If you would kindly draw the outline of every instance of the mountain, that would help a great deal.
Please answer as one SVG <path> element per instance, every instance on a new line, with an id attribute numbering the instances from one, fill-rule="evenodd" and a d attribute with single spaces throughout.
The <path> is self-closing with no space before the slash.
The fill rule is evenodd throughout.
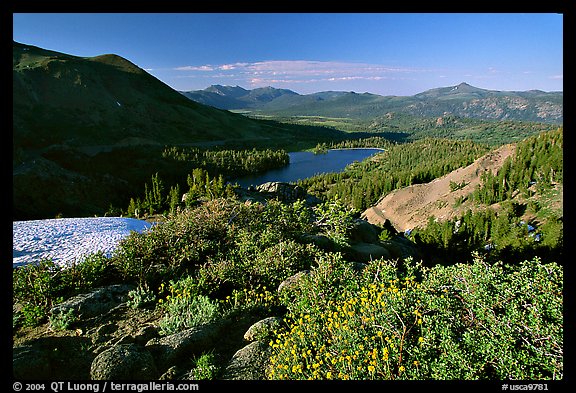
<path id="1" fill-rule="evenodd" d="M 237 109 L 257 108 L 276 99 L 285 96 L 298 96 L 298 94 L 290 90 L 284 89 L 278 89 L 270 87 L 259 88 L 251 90 L 247 90 L 238 86 L 233 87 L 229 86 L 213 85 L 205 89 L 197 91 L 181 92 L 182 95 L 196 102 L 226 110 Z"/>
<path id="2" fill-rule="evenodd" d="M 14 145 L 22 147 L 45 147 L 50 144 L 63 143 L 75 146 L 109 145 L 121 144 L 130 137 L 155 143 L 181 143 L 280 136 L 286 130 L 276 129 L 264 123 L 187 100 L 182 95 L 124 58 L 112 54 L 85 58 L 49 51 L 15 42 L 13 46 L 13 87 Z"/>
<path id="3" fill-rule="evenodd" d="M 223 106 L 217 101 L 198 101 L 223 109 L 251 110 L 256 113 L 281 117 L 296 116 L 348 117 L 364 120 L 381 117 L 394 112 L 420 117 L 436 117 L 451 115 L 467 118 L 490 120 L 511 120 L 541 122 L 559 124 L 563 123 L 563 92 L 546 92 L 535 90 L 521 92 L 488 90 L 472 86 L 466 83 L 460 83 L 459 85 L 432 89 L 410 96 L 383 96 L 369 93 L 341 92 L 321 92 L 307 95 L 278 93 L 276 98 L 266 102 L 256 101 L 242 106 L 243 100 L 234 101 L 234 105 Z M 187 97 L 195 100 L 198 92 L 182 93 Z M 223 101 L 227 96 L 223 89 L 218 100 Z"/>
<path id="4" fill-rule="evenodd" d="M 229 144 L 254 146 L 254 142 L 270 141 L 269 145 L 303 141 L 334 134 L 334 131 L 285 125 L 276 122 L 251 119 L 244 116 L 197 103 L 185 97 L 125 58 L 114 54 L 108 54 L 92 57 L 81 57 L 57 52 L 13 41 L 13 212 L 15 218 L 21 219 L 53 217 L 57 214 L 79 216 L 103 213 L 110 203 L 125 204 L 124 197 L 134 195 L 160 166 L 162 149 L 167 145 L 194 145 L 205 146 Z M 277 92 L 264 89 L 248 93 L 255 100 L 267 101 L 275 97 Z M 225 94 L 234 95 L 233 89 L 227 89 Z"/>

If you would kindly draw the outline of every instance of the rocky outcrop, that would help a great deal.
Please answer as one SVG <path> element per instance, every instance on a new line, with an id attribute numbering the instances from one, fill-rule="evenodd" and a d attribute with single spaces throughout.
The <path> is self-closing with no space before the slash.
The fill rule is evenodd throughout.
<path id="1" fill-rule="evenodd" d="M 149 380 L 158 378 L 158 371 L 151 353 L 141 346 L 134 344 L 121 344 L 110 348 L 104 351 L 97 356 L 92 363 L 90 373 L 91 379 L 96 380 Z"/>
<path id="2" fill-rule="evenodd" d="M 351 242 L 366 243 L 372 243 L 377 244 L 379 241 L 379 234 L 382 229 L 374 225 L 365 220 L 361 219 L 355 219 L 353 223 L 352 227 L 349 232 L 349 238 Z"/>
<path id="3" fill-rule="evenodd" d="M 274 317 L 269 317 L 259 321 L 252 325 L 249 328 L 244 335 L 244 339 L 249 342 L 257 340 L 264 340 L 272 336 L 274 330 L 280 328 L 281 318 Z"/>
<path id="4" fill-rule="evenodd" d="M 309 270 L 304 270 L 293 275 L 284 280 L 279 286 L 277 291 L 281 295 L 287 295 L 289 296 L 291 292 L 297 289 L 303 280 L 305 280 L 307 276 L 311 274 Z"/>
<path id="5" fill-rule="evenodd" d="M 322 202 L 316 197 L 307 193 L 302 187 L 284 182 L 267 182 L 255 187 L 252 186 L 247 189 L 237 189 L 236 192 L 241 200 L 261 202 L 265 202 L 266 200 L 275 199 L 287 203 L 292 203 L 299 200 L 304 200 L 308 205 L 313 206 Z"/>
<path id="6" fill-rule="evenodd" d="M 13 347 L 12 365 L 13 375 L 16 380 L 48 380 L 89 379 L 90 367 L 95 355 L 85 349 L 90 347 L 90 338 L 79 336 L 68 337 L 46 336 L 28 342 L 23 345 Z"/>
<path id="7" fill-rule="evenodd" d="M 365 263 L 369 263 L 370 261 L 382 258 L 388 259 L 392 256 L 388 249 L 378 244 L 368 243 L 357 243 L 350 246 L 348 250 L 347 255 L 352 259 L 357 262 Z"/>
<path id="8" fill-rule="evenodd" d="M 113 285 L 111 286 L 98 288 L 88 293 L 75 296 L 55 306 L 51 309 L 50 314 L 54 316 L 60 314 L 65 315 L 72 311 L 75 317 L 82 318 L 89 318 L 104 314 L 127 300 L 128 292 L 136 287 L 129 285 Z"/>
<path id="9" fill-rule="evenodd" d="M 302 187 L 283 182 L 268 182 L 260 185 L 256 187 L 256 191 L 273 196 L 284 202 L 293 202 L 300 199 L 304 198 L 306 196 L 306 192 Z"/>
<path id="10" fill-rule="evenodd" d="M 168 370 L 171 366 L 185 358 L 189 358 L 193 356 L 201 354 L 212 349 L 216 341 L 219 337 L 225 324 L 219 321 L 217 321 L 188 329 L 171 335 L 153 339 L 146 343 L 145 347 L 153 355 L 158 369 L 162 372 Z"/>
<path id="11" fill-rule="evenodd" d="M 264 380 L 266 367 L 271 353 L 271 349 L 269 345 L 261 341 L 254 341 L 237 351 L 234 355 L 226 368 L 222 379 L 227 380 Z"/>

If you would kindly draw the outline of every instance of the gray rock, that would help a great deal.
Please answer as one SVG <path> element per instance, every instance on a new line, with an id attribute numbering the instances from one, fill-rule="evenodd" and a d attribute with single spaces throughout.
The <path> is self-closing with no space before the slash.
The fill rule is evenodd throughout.
<path id="1" fill-rule="evenodd" d="M 44 379 L 49 379 L 51 376 L 50 360 L 47 352 L 34 348 L 31 345 L 13 348 L 13 375 L 16 380 L 24 380 L 35 379 L 39 380 Z"/>
<path id="2" fill-rule="evenodd" d="M 251 341 L 262 340 L 271 336 L 274 330 L 280 327 L 281 318 L 275 317 L 268 317 L 253 324 L 249 328 L 244 335 L 244 340 Z"/>
<path id="3" fill-rule="evenodd" d="M 282 182 L 268 182 L 260 185 L 256 187 L 256 191 L 267 194 L 277 198 L 282 201 L 287 202 L 293 202 L 297 200 L 305 198 L 306 194 L 305 190 L 301 187 Z"/>
<path id="4" fill-rule="evenodd" d="M 367 221 L 361 219 L 355 219 L 349 233 L 349 237 L 352 242 L 367 243 L 379 243 L 379 233 L 378 228 Z"/>
<path id="5" fill-rule="evenodd" d="M 91 380 L 108 380 L 112 379 L 119 380 L 144 380 L 157 379 L 159 375 L 154 362 L 152 355 L 144 348 L 135 344 L 122 344 L 110 348 L 102 352 L 96 357 L 92 363 L 90 371 Z"/>
<path id="6" fill-rule="evenodd" d="M 137 344 L 143 345 L 152 339 L 158 336 L 158 330 L 155 326 L 149 325 L 141 327 L 134 336 L 134 339 Z"/>
<path id="7" fill-rule="evenodd" d="M 89 379 L 89 372 L 94 356 L 91 352 L 84 352 L 91 343 L 90 338 L 78 336 L 65 336 L 59 337 L 47 336 L 30 340 L 24 345 L 13 347 L 12 353 L 13 363 L 13 376 L 17 379 L 36 380 L 47 379 L 51 380 L 66 379 Z"/>
<path id="8" fill-rule="evenodd" d="M 310 275 L 310 270 L 304 270 L 293 275 L 289 277 L 280 283 L 277 291 L 279 294 L 285 291 L 289 292 L 293 290 L 299 286 L 302 280 L 306 277 Z"/>
<path id="9" fill-rule="evenodd" d="M 161 371 L 165 371 L 181 359 L 186 358 L 190 358 L 212 349 L 225 325 L 221 321 L 216 321 L 185 330 L 168 336 L 154 338 L 147 342 L 145 346 L 152 354 L 156 362 L 157 366 Z"/>
<path id="10" fill-rule="evenodd" d="M 391 253 L 385 248 L 379 245 L 370 243 L 358 243 L 350 246 L 349 254 L 354 261 L 364 263 L 369 263 L 370 261 L 382 258 L 391 258 Z"/>
<path id="11" fill-rule="evenodd" d="M 159 377 L 159 380 L 175 380 L 178 374 L 178 368 L 177 366 L 173 366 L 171 367 Z"/>
<path id="12" fill-rule="evenodd" d="M 117 323 L 111 322 L 100 326 L 96 331 L 92 339 L 93 344 L 102 344 L 108 341 L 112 338 L 112 334 L 116 332 L 118 329 Z"/>
<path id="13" fill-rule="evenodd" d="M 311 243 L 317 246 L 321 249 L 326 251 L 333 252 L 338 250 L 338 245 L 331 239 L 324 235 L 303 234 L 300 239 L 302 241 L 306 243 Z"/>
<path id="14" fill-rule="evenodd" d="M 224 372 L 222 379 L 227 380 L 262 380 L 266 379 L 265 372 L 271 353 L 271 349 L 268 344 L 260 341 L 254 341 L 236 352 L 229 363 Z"/>
<path id="15" fill-rule="evenodd" d="M 106 313 L 128 300 L 127 293 L 135 287 L 131 285 L 112 285 L 110 286 L 98 288 L 90 292 L 75 296 L 53 307 L 50 311 L 51 315 L 63 314 L 67 314 L 69 310 L 73 310 L 75 316 L 83 319 L 95 317 Z"/>
<path id="16" fill-rule="evenodd" d="M 382 246 L 388 249 L 392 256 L 392 257 L 397 258 L 405 259 L 411 257 L 416 260 L 420 260 L 422 257 L 421 253 L 417 245 L 413 242 L 403 236 L 395 236 L 388 240 L 380 242 Z"/>

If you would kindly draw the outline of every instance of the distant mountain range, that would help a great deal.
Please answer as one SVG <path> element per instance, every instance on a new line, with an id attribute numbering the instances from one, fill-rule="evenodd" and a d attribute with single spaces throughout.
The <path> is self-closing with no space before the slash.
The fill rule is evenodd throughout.
<path id="1" fill-rule="evenodd" d="M 245 110 L 277 116 L 314 116 L 355 118 L 364 120 L 383 116 L 389 113 L 401 113 L 419 117 L 431 117 L 451 115 L 467 118 L 490 120 L 512 120 L 542 122 L 559 124 L 563 122 L 563 92 L 546 92 L 535 90 L 517 92 L 488 90 L 462 83 L 458 85 L 433 89 L 411 96 L 384 96 L 368 93 L 362 93 L 331 91 L 302 95 L 290 90 L 269 87 L 247 90 L 241 87 L 214 85 L 202 90 L 179 93 L 196 102 L 227 110 Z"/>

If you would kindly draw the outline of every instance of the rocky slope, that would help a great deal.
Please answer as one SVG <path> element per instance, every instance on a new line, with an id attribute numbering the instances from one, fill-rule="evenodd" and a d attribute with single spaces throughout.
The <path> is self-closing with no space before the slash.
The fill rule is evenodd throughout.
<path id="1" fill-rule="evenodd" d="M 458 208 L 454 207 L 456 200 L 469 194 L 480 184 L 480 176 L 488 170 L 495 174 L 507 158 L 513 155 L 515 151 L 515 145 L 509 144 L 496 149 L 481 157 L 466 167 L 460 168 L 444 176 L 427 183 L 414 185 L 393 191 L 382 198 L 373 206 L 363 212 L 363 217 L 371 223 L 381 225 L 388 220 L 399 232 L 425 225 L 429 217 L 433 216 L 441 220 L 448 220 L 458 216 L 471 206 L 465 203 Z M 465 186 L 455 190 L 451 190 L 451 183 Z"/>

